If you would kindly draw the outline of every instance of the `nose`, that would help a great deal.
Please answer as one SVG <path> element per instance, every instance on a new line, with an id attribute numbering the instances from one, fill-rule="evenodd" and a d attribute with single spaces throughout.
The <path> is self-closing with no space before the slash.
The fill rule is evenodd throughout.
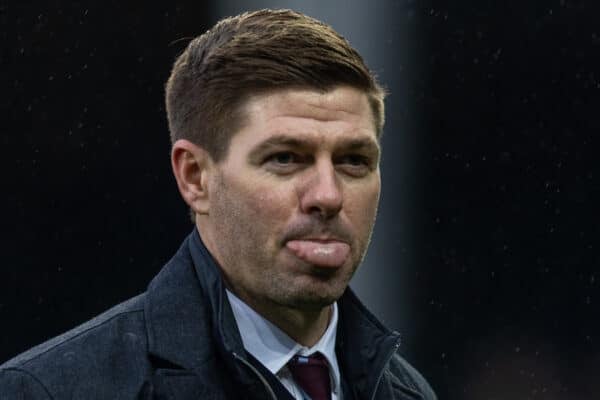
<path id="1" fill-rule="evenodd" d="M 341 211 L 343 203 L 343 195 L 342 188 L 333 165 L 330 161 L 315 164 L 313 172 L 306 181 L 300 195 L 300 203 L 302 211 L 307 214 L 313 215 L 321 219 L 329 219 L 335 216 Z"/>

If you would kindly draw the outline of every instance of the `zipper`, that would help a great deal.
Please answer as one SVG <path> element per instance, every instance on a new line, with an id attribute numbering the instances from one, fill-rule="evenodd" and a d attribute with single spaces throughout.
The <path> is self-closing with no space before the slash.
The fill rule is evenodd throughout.
<path id="1" fill-rule="evenodd" d="M 377 379 L 376 382 L 371 399 L 372 400 L 374 400 L 385 370 L 387 366 L 391 359 L 398 349 L 400 345 L 400 339 L 398 338 L 389 353 L 386 357 L 386 360 L 382 367 Z"/>
<path id="2" fill-rule="evenodd" d="M 272 388 L 266 379 L 253 365 L 243 358 L 238 355 L 238 354 L 234 352 L 231 354 L 235 357 L 234 358 L 238 360 L 248 367 L 251 370 L 255 373 L 264 385 L 267 391 L 270 395 L 273 400 L 277 400 L 277 398 Z"/>

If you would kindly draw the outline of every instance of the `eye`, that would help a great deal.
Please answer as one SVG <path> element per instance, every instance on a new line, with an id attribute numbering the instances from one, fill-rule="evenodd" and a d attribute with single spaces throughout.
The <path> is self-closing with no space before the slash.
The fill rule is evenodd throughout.
<path id="1" fill-rule="evenodd" d="M 263 164 L 267 169 L 274 173 L 279 174 L 286 174 L 291 173 L 301 168 L 306 161 L 304 157 L 296 153 L 288 151 L 281 151 L 269 155 L 264 159 Z"/>
<path id="2" fill-rule="evenodd" d="M 364 155 L 358 154 L 347 154 L 339 157 L 336 161 L 336 163 L 341 170 L 348 174 L 352 176 L 361 177 L 366 175 L 373 169 L 372 160 L 368 157 Z"/>
<path id="3" fill-rule="evenodd" d="M 299 157 L 293 153 L 291 152 L 278 152 L 267 157 L 266 160 L 268 162 L 272 162 L 277 164 L 286 165 L 297 162 L 299 161 Z"/>
<path id="4" fill-rule="evenodd" d="M 369 165 L 369 161 L 367 157 L 357 154 L 348 154 L 350 155 L 346 155 L 341 158 L 341 162 L 342 164 L 346 164 L 354 166 L 367 166 Z"/>

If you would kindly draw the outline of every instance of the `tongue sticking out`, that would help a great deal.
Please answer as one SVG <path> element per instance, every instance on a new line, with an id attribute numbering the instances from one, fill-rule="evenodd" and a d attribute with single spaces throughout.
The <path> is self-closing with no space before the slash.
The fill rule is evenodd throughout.
<path id="1" fill-rule="evenodd" d="M 350 252 L 350 246 L 344 242 L 336 241 L 328 241 L 324 242 L 313 240 L 291 240 L 286 243 L 286 246 L 294 255 L 308 263 L 322 267 L 329 267 L 334 268 L 342 266 L 346 260 Z"/>

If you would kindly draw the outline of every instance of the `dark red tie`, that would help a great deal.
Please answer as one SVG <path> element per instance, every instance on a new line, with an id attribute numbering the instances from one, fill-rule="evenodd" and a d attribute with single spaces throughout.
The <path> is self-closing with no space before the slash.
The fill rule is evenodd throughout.
<path id="1" fill-rule="evenodd" d="M 288 367 L 295 381 L 312 400 L 331 400 L 331 393 L 329 369 L 326 359 L 320 353 L 316 353 L 308 357 L 300 356 L 294 356 L 288 363 Z"/>

